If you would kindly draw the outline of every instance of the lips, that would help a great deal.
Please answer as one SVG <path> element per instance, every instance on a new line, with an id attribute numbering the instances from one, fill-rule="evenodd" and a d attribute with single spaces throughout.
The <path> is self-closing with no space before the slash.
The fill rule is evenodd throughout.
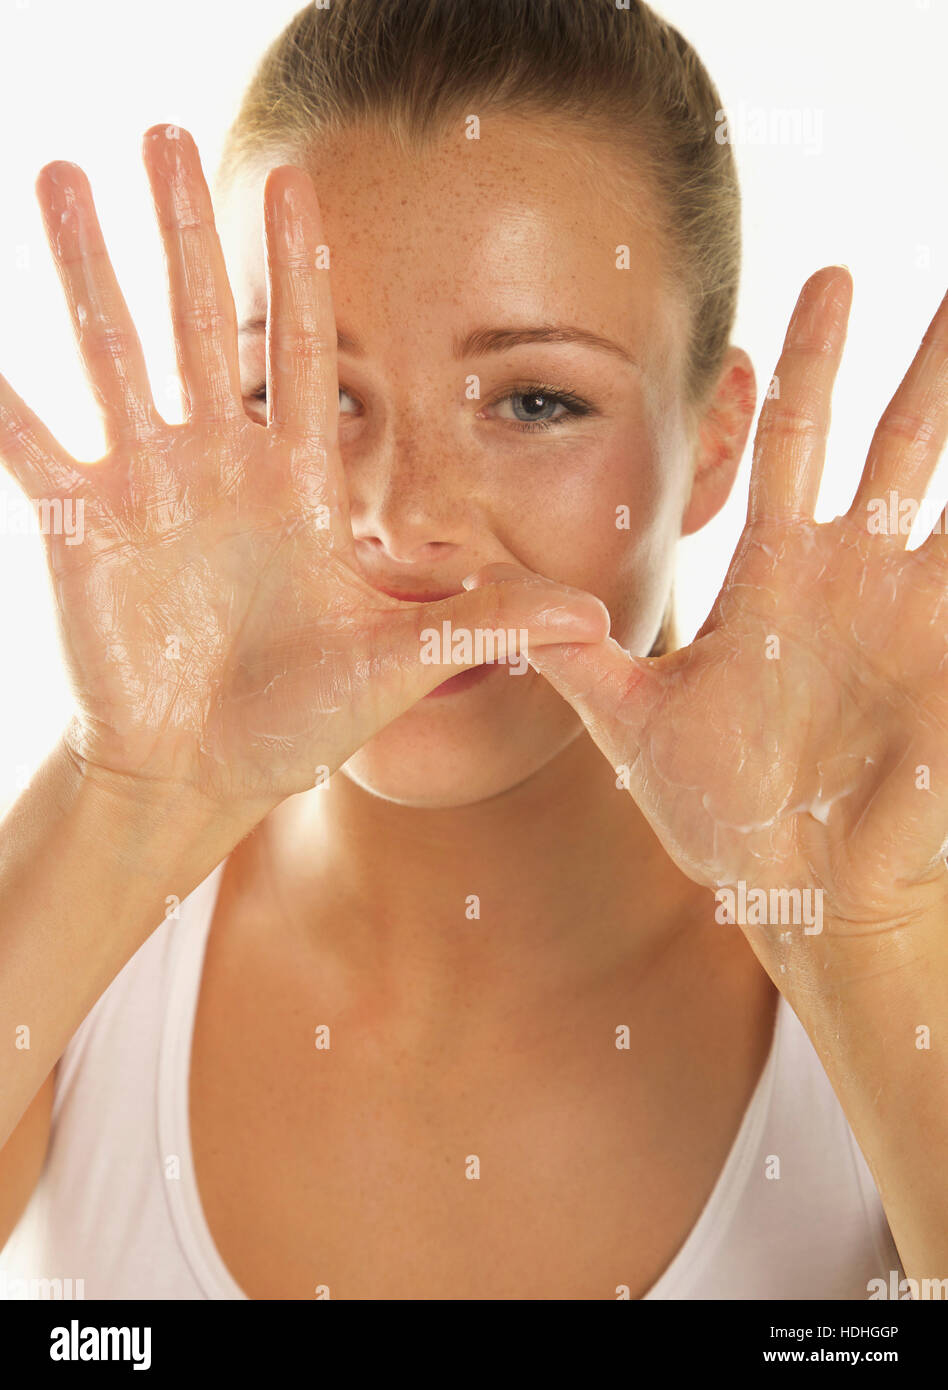
<path id="1" fill-rule="evenodd" d="M 479 684 L 498 669 L 497 664 L 482 664 L 448 678 L 422 698 L 422 702 L 461 693 Z M 402 602 L 427 603 L 439 601 L 466 592 L 461 588 L 433 591 L 400 591 L 373 584 L 377 592 Z"/>
<path id="2" fill-rule="evenodd" d="M 445 590 L 415 591 L 402 591 L 373 584 L 377 592 L 403 602 L 426 603 L 439 601 L 466 592 L 460 587 Z"/>

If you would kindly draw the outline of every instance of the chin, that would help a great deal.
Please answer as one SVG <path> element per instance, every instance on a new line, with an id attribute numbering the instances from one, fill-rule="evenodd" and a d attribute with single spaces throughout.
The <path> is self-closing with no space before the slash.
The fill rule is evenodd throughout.
<path id="1" fill-rule="evenodd" d="M 515 699 L 504 699 L 502 690 L 487 690 L 487 681 L 466 691 L 423 700 L 380 732 L 343 765 L 340 771 L 361 789 L 381 799 L 418 808 L 441 809 L 474 804 L 509 791 L 539 772 L 583 732 L 583 724 L 569 705 L 531 671 L 532 680 Z"/>

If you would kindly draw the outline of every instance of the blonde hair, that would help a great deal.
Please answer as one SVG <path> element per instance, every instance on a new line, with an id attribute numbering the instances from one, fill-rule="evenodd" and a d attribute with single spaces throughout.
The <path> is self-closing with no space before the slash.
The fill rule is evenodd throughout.
<path id="1" fill-rule="evenodd" d="M 311 3 L 294 17 L 262 57 L 228 133 L 217 173 L 217 189 L 226 188 L 242 165 L 281 149 L 309 146 L 313 140 L 362 122 L 381 122 L 403 149 L 418 149 L 471 112 L 497 111 L 564 118 L 628 159 L 629 168 L 644 177 L 659 212 L 670 274 L 691 308 L 683 387 L 686 406 L 699 409 L 718 376 L 733 328 L 740 271 L 740 195 L 732 148 L 722 134 L 720 98 L 700 58 L 680 33 L 639 0 L 621 10 L 614 0 L 331 0 L 327 9 Z M 677 646 L 672 599 L 651 654 L 658 655 Z"/>

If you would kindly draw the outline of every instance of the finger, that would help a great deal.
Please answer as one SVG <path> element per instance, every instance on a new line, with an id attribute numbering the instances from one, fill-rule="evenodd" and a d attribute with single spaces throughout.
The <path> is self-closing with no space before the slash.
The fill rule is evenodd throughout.
<path id="1" fill-rule="evenodd" d="M 451 677 L 482 664 L 504 661 L 517 673 L 523 674 L 534 651 L 554 642 L 600 642 L 609 630 L 609 615 L 603 604 L 592 595 L 538 578 L 486 585 L 442 600 L 391 613 L 386 617 L 386 635 L 403 675 L 401 706 L 405 709 Z"/>
<path id="2" fill-rule="evenodd" d="M 326 506 L 337 540 L 344 544 L 349 538 L 348 498 L 338 445 L 339 398 L 336 327 L 321 216 L 313 183 L 305 172 L 292 166 L 281 166 L 269 172 L 263 193 L 269 303 L 267 331 L 268 425 L 290 446 L 296 485 L 305 491 L 309 500 Z"/>
<path id="3" fill-rule="evenodd" d="M 918 554 L 923 564 L 930 566 L 943 578 L 943 583 L 948 587 L 948 505 L 946 505 L 928 536 L 918 548 Z"/>
<path id="4" fill-rule="evenodd" d="M 852 295 L 852 279 L 843 267 L 828 267 L 814 274 L 805 284 L 790 323 L 774 376 L 778 389 L 764 402 L 754 442 L 747 522 L 813 518 L 824 465 L 833 386 L 842 353 Z"/>
<path id="5" fill-rule="evenodd" d="M 948 434 L 948 297 L 946 293 L 928 327 L 913 361 L 880 420 L 872 438 L 865 467 L 848 516 L 865 525 L 874 499 L 873 514 L 877 512 L 879 499 L 897 490 L 900 500 L 912 500 L 921 506 Z M 908 544 L 910 527 L 899 529 L 904 545 Z"/>
<path id="6" fill-rule="evenodd" d="M 65 295 L 82 361 L 100 410 L 109 444 L 124 436 L 144 437 L 159 423 L 141 345 L 107 252 L 87 177 L 80 167 L 65 160 L 45 165 L 36 179 L 36 191 L 56 269 Z"/>
<path id="7" fill-rule="evenodd" d="M 667 664 L 659 659 L 635 658 L 610 637 L 608 624 L 598 641 L 583 640 L 580 645 L 567 636 L 561 643 L 536 643 L 530 652 L 529 662 L 579 714 L 597 745 L 614 765 L 629 758 L 662 687 L 661 673 Z M 509 561 L 487 564 L 461 581 L 466 588 L 517 581 L 532 575 L 535 583 L 550 584 L 543 577 Z M 592 598 L 583 591 L 559 585 L 568 610 L 578 598 Z"/>
<path id="8" fill-rule="evenodd" d="M 237 339 L 236 311 L 217 232 L 211 198 L 194 141 L 188 132 L 177 126 L 158 125 L 145 132 L 142 150 L 167 261 L 171 309 L 178 366 L 189 414 L 220 422 L 243 418 Z"/>
<path id="9" fill-rule="evenodd" d="M 35 501 L 48 499 L 52 496 L 74 496 L 84 490 L 86 479 L 80 467 L 18 395 L 4 377 L 0 374 L 0 459 L 28 497 Z"/>
<path id="10" fill-rule="evenodd" d="M 655 705 L 661 687 L 657 663 L 662 659 L 634 658 L 611 637 L 596 643 L 548 645 L 531 650 L 530 663 L 578 713 L 594 741 L 613 765 L 632 762 L 647 719 Z"/>

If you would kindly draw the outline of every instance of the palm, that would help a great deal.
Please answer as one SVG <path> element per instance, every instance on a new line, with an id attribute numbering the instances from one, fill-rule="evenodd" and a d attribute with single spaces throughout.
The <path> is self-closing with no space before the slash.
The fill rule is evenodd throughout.
<path id="1" fill-rule="evenodd" d="M 832 380 L 842 351 L 849 287 L 835 272 L 819 277 L 830 296 L 814 316 L 812 284 L 800 299 L 810 318 L 805 332 L 790 331 L 777 369 L 782 397 L 766 403 L 758 427 L 747 522 L 719 597 L 693 644 L 655 660 L 633 658 L 615 642 L 539 651 L 531 663 L 573 704 L 679 867 L 695 881 L 715 887 L 740 883 L 762 888 L 819 888 L 835 929 L 860 935 L 911 917 L 927 894 L 948 895 L 948 541 L 941 526 L 911 553 L 903 535 L 875 535 L 867 524 L 867 506 L 897 486 L 903 498 L 923 500 L 948 427 L 948 298 L 943 302 L 915 360 L 875 433 L 859 489 L 847 515 L 820 526 L 812 518 L 822 470 Z"/>
<path id="2" fill-rule="evenodd" d="M 358 677 L 373 650 L 384 650 L 377 627 L 396 610 L 403 620 L 415 610 L 372 589 L 294 489 L 279 447 L 265 429 L 247 419 L 235 422 L 225 448 L 232 484 L 224 489 L 220 472 L 197 467 L 203 440 L 187 428 L 170 428 L 150 452 L 121 471 L 105 467 L 83 488 L 85 541 L 75 546 L 50 536 L 50 563 L 55 576 L 63 641 L 85 729 L 96 730 L 96 752 L 109 767 L 151 775 L 176 746 L 186 764 L 177 770 L 226 795 L 282 787 L 291 768 L 298 768 L 302 786 L 315 782 L 317 764 L 346 757 L 359 704 L 371 720 L 369 684 Z"/>
<path id="3" fill-rule="evenodd" d="M 146 161 L 168 260 L 174 330 L 187 419 L 175 426 L 160 418 L 151 395 L 142 349 L 107 256 L 85 176 L 72 165 L 49 165 L 38 182 L 47 229 L 89 378 L 103 413 L 108 447 L 105 458 L 90 466 L 72 459 L 0 378 L 0 442 L 5 461 L 33 500 L 55 497 L 81 505 L 82 536 L 49 536 L 48 549 L 63 640 L 79 706 L 65 742 L 83 763 L 127 778 L 184 782 L 216 798 L 270 803 L 318 784 L 383 727 L 460 668 L 448 650 L 437 664 L 422 660 L 421 629 L 438 625 L 525 630 L 531 643 L 602 637 L 608 618 L 599 602 L 539 579 L 422 604 L 401 602 L 373 587 L 357 562 L 338 438 L 337 334 L 322 247 L 318 202 L 309 177 L 293 167 L 272 171 L 265 192 L 268 290 L 268 422 L 254 423 L 243 406 L 235 310 L 198 154 L 189 136 L 175 127 L 155 127 L 145 138 Z"/>
<path id="4" fill-rule="evenodd" d="M 948 669 L 945 619 L 948 597 L 919 558 L 842 520 L 823 526 L 803 521 L 750 525 L 744 533 L 721 594 L 699 638 L 680 655 L 641 731 L 637 775 L 643 808 L 686 873 L 713 886 L 743 881 L 763 886 L 808 884 L 823 888 L 826 911 L 848 920 L 892 917 L 896 886 L 911 880 L 942 851 L 948 815 Z"/>

